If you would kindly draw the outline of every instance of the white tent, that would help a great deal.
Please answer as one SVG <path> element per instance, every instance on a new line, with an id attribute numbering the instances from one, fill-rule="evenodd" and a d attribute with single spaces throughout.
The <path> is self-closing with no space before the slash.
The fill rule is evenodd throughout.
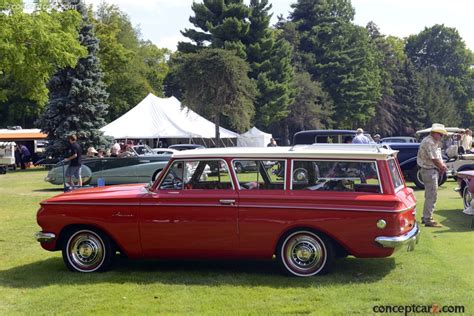
<path id="1" fill-rule="evenodd" d="M 237 145 L 240 147 L 266 147 L 270 142 L 271 137 L 272 139 L 272 134 L 270 134 L 260 131 L 258 128 L 254 127 L 248 131 L 244 134 L 240 135 L 237 141 Z"/>
<path id="2" fill-rule="evenodd" d="M 184 138 L 188 139 L 195 138 L 210 139 L 215 138 L 215 124 L 185 107 L 181 108 L 181 104 L 175 97 L 167 98 L 160 98 L 150 93 L 146 98 L 142 100 L 139 104 L 119 118 L 107 125 L 101 129 L 105 135 L 111 136 L 117 139 L 145 139 L 168 138 Z M 220 127 L 220 138 L 238 138 L 238 134 Z"/>

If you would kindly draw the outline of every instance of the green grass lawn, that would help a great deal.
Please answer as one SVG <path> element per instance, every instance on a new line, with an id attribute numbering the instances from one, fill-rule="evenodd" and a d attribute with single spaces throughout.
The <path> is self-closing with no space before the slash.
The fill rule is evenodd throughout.
<path id="1" fill-rule="evenodd" d="M 409 305 L 413 304 L 464 305 L 466 314 L 474 315 L 474 232 L 470 227 L 471 219 L 461 212 L 462 199 L 453 190 L 455 183 L 450 181 L 441 188 L 436 219 L 443 224 L 443 228 L 422 228 L 421 240 L 414 252 L 399 251 L 394 257 L 379 259 L 357 259 L 351 257 L 337 260 L 330 275 L 304 279 L 288 277 L 280 274 L 276 262 L 190 262 L 130 261 L 120 258 L 109 272 L 89 275 L 67 272 L 59 252 L 52 253 L 42 250 L 32 236 L 38 229 L 35 215 L 40 201 L 60 192 L 60 188 L 43 182 L 46 171 L 34 170 L 0 175 L 0 315 L 11 314 L 128 314 L 267 314 L 363 315 L 373 314 L 372 306 L 386 304 Z M 422 191 L 417 191 L 419 218 L 423 204 Z"/>

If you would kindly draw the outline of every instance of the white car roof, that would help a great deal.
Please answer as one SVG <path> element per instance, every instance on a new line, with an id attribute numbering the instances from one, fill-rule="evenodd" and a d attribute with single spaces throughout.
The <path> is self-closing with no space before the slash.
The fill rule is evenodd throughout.
<path id="1" fill-rule="evenodd" d="M 262 148 L 244 147 L 215 148 L 207 149 L 198 149 L 181 151 L 173 154 L 173 158 L 179 159 L 184 158 L 200 159 L 205 157 L 234 158 L 267 158 L 271 159 L 284 158 L 329 158 L 381 160 L 385 160 L 399 152 L 393 150 L 388 147 L 375 144 L 366 145 L 356 144 L 315 144 L 313 145 L 299 145 L 292 147 L 266 147 Z"/>

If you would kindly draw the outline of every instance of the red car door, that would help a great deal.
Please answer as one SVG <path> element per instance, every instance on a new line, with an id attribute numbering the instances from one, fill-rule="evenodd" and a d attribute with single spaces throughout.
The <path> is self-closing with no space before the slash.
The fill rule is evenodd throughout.
<path id="1" fill-rule="evenodd" d="M 231 256 L 237 252 L 238 244 L 238 229 L 237 218 L 238 214 L 237 199 L 237 192 L 232 188 L 232 184 L 228 183 L 228 189 L 221 185 L 211 188 L 193 188 L 185 183 L 180 189 L 170 188 L 160 188 L 144 197 L 141 204 L 140 228 L 142 247 L 145 256 L 150 257 L 173 258 L 195 258 Z"/>

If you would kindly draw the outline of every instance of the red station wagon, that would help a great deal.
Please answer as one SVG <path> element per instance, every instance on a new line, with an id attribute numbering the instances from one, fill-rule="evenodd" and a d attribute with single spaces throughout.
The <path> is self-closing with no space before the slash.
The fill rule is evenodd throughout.
<path id="1" fill-rule="evenodd" d="M 256 148 L 201 149 L 176 153 L 155 182 L 150 185 L 124 185 L 84 189 L 62 194 L 42 202 L 36 218 L 42 230 L 35 235 L 44 249 L 51 251 L 61 250 L 65 264 L 71 271 L 90 272 L 107 270 L 117 251 L 130 258 L 197 259 L 272 259 L 275 255 L 284 271 L 291 275 L 305 277 L 324 273 L 329 270 L 335 257 L 351 255 L 361 258 L 377 258 L 390 256 L 398 248 L 406 245 L 410 251 L 418 241 L 419 229 L 415 220 L 416 202 L 412 190 L 406 187 L 396 157 L 397 152 L 377 145 L 334 145 L 326 144 L 292 147 Z M 259 167 L 247 172 L 235 172 L 236 166 L 250 162 Z"/>

